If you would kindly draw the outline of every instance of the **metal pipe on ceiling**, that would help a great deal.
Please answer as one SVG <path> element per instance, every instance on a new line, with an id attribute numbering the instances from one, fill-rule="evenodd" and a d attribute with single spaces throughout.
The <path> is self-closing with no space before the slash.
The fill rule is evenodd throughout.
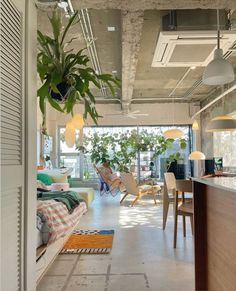
<path id="1" fill-rule="evenodd" d="M 226 95 L 235 90 L 236 88 L 236 84 L 234 84 L 234 85 L 230 87 L 230 88 L 223 92 L 217 97 L 213 100 L 203 107 L 198 111 L 191 117 L 193 119 L 202 112 L 204 111 L 212 105 L 221 99 Z"/>
<path id="2" fill-rule="evenodd" d="M 176 90 L 186 77 L 189 73 L 191 69 L 191 67 L 189 67 L 187 71 L 186 71 L 182 77 L 178 82 L 169 95 L 170 98 Z"/>
<path id="3" fill-rule="evenodd" d="M 94 69 L 98 74 L 102 74 L 102 72 L 99 59 L 98 57 L 97 50 L 93 33 L 91 25 L 90 17 L 88 11 L 88 9 L 81 9 L 80 11 L 81 19 L 80 23 L 83 35 L 86 42 L 87 47 L 90 57 Z M 99 80 L 99 83 L 101 87 L 101 91 L 103 96 L 106 97 L 107 95 L 107 89 L 105 86 L 103 81 Z"/>

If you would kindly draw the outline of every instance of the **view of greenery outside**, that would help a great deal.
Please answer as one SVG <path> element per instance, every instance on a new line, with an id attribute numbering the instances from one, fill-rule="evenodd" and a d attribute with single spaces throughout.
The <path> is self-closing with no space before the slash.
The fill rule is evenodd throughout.
<path id="1" fill-rule="evenodd" d="M 151 150 L 138 152 L 132 160 L 130 170 L 133 172 L 134 176 L 147 177 L 153 177 L 159 179 L 163 179 L 163 174 L 166 170 L 166 159 L 172 154 L 176 153 L 176 151 L 180 151 L 180 160 L 177 162 L 184 165 L 185 176 L 190 176 L 190 165 L 188 160 L 188 156 L 190 152 L 191 144 L 191 126 L 178 126 L 185 134 L 185 139 L 187 143 L 186 149 L 179 149 L 179 142 L 175 141 L 171 147 L 171 148 L 162 154 L 154 158 Z M 68 148 L 64 140 L 64 135 L 63 135 L 65 128 L 59 128 L 59 145 L 58 154 L 59 167 L 73 167 L 72 178 L 78 178 L 82 180 L 92 180 L 97 178 L 97 177 L 91 158 L 90 153 L 79 150 L 82 145 L 79 142 L 79 131 L 76 132 L 76 145 L 72 148 Z M 102 135 L 106 134 L 114 136 L 115 135 L 125 134 L 134 131 L 141 133 L 150 134 L 152 136 L 160 136 L 163 132 L 172 127 L 162 126 L 128 126 L 130 127 L 122 126 L 110 126 L 108 127 L 84 127 L 81 133 L 85 138 L 94 134 Z"/>

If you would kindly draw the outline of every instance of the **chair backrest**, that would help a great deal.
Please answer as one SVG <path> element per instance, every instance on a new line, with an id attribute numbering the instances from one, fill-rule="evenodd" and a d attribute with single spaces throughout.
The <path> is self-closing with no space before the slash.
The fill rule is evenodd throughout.
<path id="1" fill-rule="evenodd" d="M 121 180 L 124 185 L 126 189 L 127 193 L 134 195 L 139 195 L 139 190 L 136 182 L 132 174 L 133 173 L 129 173 L 121 172 L 120 174 Z"/>
<path id="2" fill-rule="evenodd" d="M 193 192 L 192 189 L 192 181 L 190 180 L 176 180 L 176 189 L 181 192 L 191 192 L 189 193 Z"/>
<path id="3" fill-rule="evenodd" d="M 164 178 L 167 190 L 177 189 L 176 188 L 176 179 L 174 173 L 170 172 L 166 172 L 168 173 L 164 173 Z"/>

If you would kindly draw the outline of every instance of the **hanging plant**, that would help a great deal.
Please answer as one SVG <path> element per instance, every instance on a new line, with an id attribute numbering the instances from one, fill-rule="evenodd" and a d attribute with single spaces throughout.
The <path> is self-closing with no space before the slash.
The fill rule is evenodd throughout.
<path id="1" fill-rule="evenodd" d="M 72 49 L 66 50 L 66 47 L 72 43 L 77 38 L 73 38 L 68 41 L 66 41 L 68 33 L 72 27 L 80 21 L 77 10 L 68 21 L 63 29 L 61 13 L 56 8 L 49 19 L 53 35 L 52 37 L 40 31 L 37 32 L 38 47 L 37 64 L 37 70 L 42 83 L 42 86 L 38 89 L 37 94 L 39 98 L 39 103 L 40 109 L 43 115 L 43 128 L 45 128 L 45 104 L 46 100 L 56 110 L 63 113 L 71 113 L 73 116 L 73 109 L 76 103 L 83 101 L 85 106 L 84 113 L 84 117 L 86 120 L 88 113 L 97 125 L 98 118 L 100 117 L 95 106 L 96 100 L 90 88 L 91 84 L 100 89 L 101 87 L 100 83 L 101 81 L 107 85 L 113 96 L 115 93 L 115 88 L 120 87 L 120 80 L 114 77 L 110 74 L 97 74 L 94 69 L 88 66 L 89 58 L 84 52 L 85 48 L 76 52 Z"/>

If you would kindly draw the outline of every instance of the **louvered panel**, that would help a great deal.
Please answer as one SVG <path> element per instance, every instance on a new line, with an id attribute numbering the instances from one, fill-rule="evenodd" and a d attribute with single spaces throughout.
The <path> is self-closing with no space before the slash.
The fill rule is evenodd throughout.
<path id="1" fill-rule="evenodd" d="M 3 51 L 7 51 L 7 57 L 8 55 L 9 59 L 12 59 L 16 65 L 19 65 L 19 61 L 15 58 L 14 54 L 14 50 L 13 49 L 8 42 L 6 37 L 2 36 L 1 39 L 1 45 L 3 49 Z"/>
<path id="2" fill-rule="evenodd" d="M 7 102 L 2 102 L 2 106 L 4 109 L 2 110 L 6 111 L 4 112 L 11 111 L 13 115 L 16 114 L 18 115 L 19 113 L 19 104 L 18 106 L 16 105 L 11 105 Z"/>
<path id="3" fill-rule="evenodd" d="M 17 48 L 18 50 L 20 47 L 20 41 L 21 40 L 17 39 L 16 38 L 12 33 L 12 32 L 8 27 L 6 23 L 5 24 L 3 19 L 2 23 L 2 27 L 8 35 L 8 38 L 11 39 L 12 44 L 14 44 Z M 3 42 L 5 39 L 5 37 L 3 37 Z"/>
<path id="4" fill-rule="evenodd" d="M 9 16 L 8 18 L 3 18 L 2 21 L 2 27 L 8 32 L 9 36 L 14 39 L 16 46 L 17 44 L 20 48 L 20 38 L 13 29 L 11 25 L 13 23 L 9 20 Z"/>
<path id="5" fill-rule="evenodd" d="M 8 144 L 6 144 L 2 143 L 0 148 L 3 149 L 8 149 L 20 151 L 20 145 L 18 145 L 14 143 L 9 143 L 8 141 Z"/>
<path id="6" fill-rule="evenodd" d="M 9 67 L 7 68 L 11 68 L 13 67 L 16 72 L 20 73 L 19 67 L 17 65 L 14 61 L 15 60 L 13 60 L 9 58 L 6 57 L 8 56 L 2 55 L 2 66 Z"/>
<path id="7" fill-rule="evenodd" d="M 21 21 L 21 13 L 19 12 L 11 1 L 4 0 L 3 2 L 4 4 L 2 8 L 3 12 L 7 15 L 8 15 L 10 19 L 19 25 L 20 25 Z"/>
<path id="8" fill-rule="evenodd" d="M 19 81 L 19 77 L 21 76 L 18 76 L 18 78 L 16 78 L 15 77 L 13 81 L 13 78 L 11 76 L 7 77 L 6 78 L 6 74 L 4 74 L 4 70 L 6 70 L 6 68 L 2 69 L 1 80 L 2 86 L 7 89 L 8 88 L 13 95 L 13 97 L 15 93 L 18 97 L 20 95 L 21 89 L 19 86 L 19 84 L 14 82 L 14 80 L 16 81 L 18 79 L 18 83 Z"/>
<path id="9" fill-rule="evenodd" d="M 7 119 L 1 116 L 1 118 L 0 119 L 3 124 L 8 124 L 16 126 L 21 126 L 19 125 L 20 121 L 21 120 L 16 121 L 11 119 Z"/>
<path id="10" fill-rule="evenodd" d="M 20 290 L 21 267 L 21 243 L 22 239 L 21 230 L 21 215 L 22 211 L 21 202 L 21 196 L 22 192 L 20 187 L 18 188 L 10 189 L 6 191 L 1 191 L 1 257 L 1 291 L 15 291 Z M 11 278 L 9 281 L 9 276 Z"/>
<path id="11" fill-rule="evenodd" d="M 4 144 L 8 144 L 8 140 L 11 140 L 15 142 L 16 143 L 21 144 L 21 139 L 20 141 L 19 136 L 15 136 L 11 134 L 8 132 L 1 132 L 0 130 L 1 138 L 1 144 L 4 143 Z"/>
<path id="12" fill-rule="evenodd" d="M 20 150 L 10 149 L 9 146 L 6 150 L 6 148 L 1 148 L 1 156 L 12 156 L 10 155 L 15 156 L 19 156 L 20 152 Z"/>
<path id="13" fill-rule="evenodd" d="M 12 135 L 10 136 L 17 138 L 15 139 L 20 139 L 20 134 L 16 133 L 14 130 L 3 128 L 5 127 L 2 127 L 0 132 L 1 134 L 2 135 L 7 134 Z M 4 143 L 7 143 L 7 140 L 4 140 Z M 2 139 L 2 136 L 1 137 Z M 2 142 L 1 143 L 2 145 Z"/>
<path id="14" fill-rule="evenodd" d="M 2 120 L 10 118 L 9 119 L 17 122 L 19 122 L 17 123 L 21 122 L 21 116 L 11 115 L 10 117 L 9 114 L 7 112 L 3 112 L 2 110 L 1 114 Z"/>
<path id="15" fill-rule="evenodd" d="M 10 131 L 16 132 L 20 130 L 21 129 L 21 125 L 12 125 L 8 123 L 2 123 L 2 128 L 8 130 L 12 130 Z"/>
<path id="16" fill-rule="evenodd" d="M 20 100 L 15 99 L 11 99 L 11 97 L 9 93 L 3 92 L 3 89 L 2 92 L 1 99 L 2 99 L 4 104 L 7 103 L 13 106 L 19 106 L 20 104 Z"/>
<path id="17" fill-rule="evenodd" d="M 0 35 L 1 39 L 0 54 L 0 76 L 1 86 L 0 90 L 1 100 L 1 124 L 0 128 L 1 140 L 1 165 L 20 165 L 22 158 L 22 142 L 21 144 L 22 133 L 22 65 L 21 61 L 22 57 L 22 34 L 21 15 L 9 0 L 1 0 L 1 18 Z M 14 142 L 16 146 L 12 146 L 13 142 Z"/>
<path id="18" fill-rule="evenodd" d="M 14 78 L 18 78 L 20 76 L 19 72 L 15 72 L 14 68 L 10 67 L 11 66 L 6 66 L 5 69 L 6 70 L 2 72 L 3 76 L 3 78 L 5 78 L 7 80 L 13 77 L 13 79 L 14 81 Z"/>

